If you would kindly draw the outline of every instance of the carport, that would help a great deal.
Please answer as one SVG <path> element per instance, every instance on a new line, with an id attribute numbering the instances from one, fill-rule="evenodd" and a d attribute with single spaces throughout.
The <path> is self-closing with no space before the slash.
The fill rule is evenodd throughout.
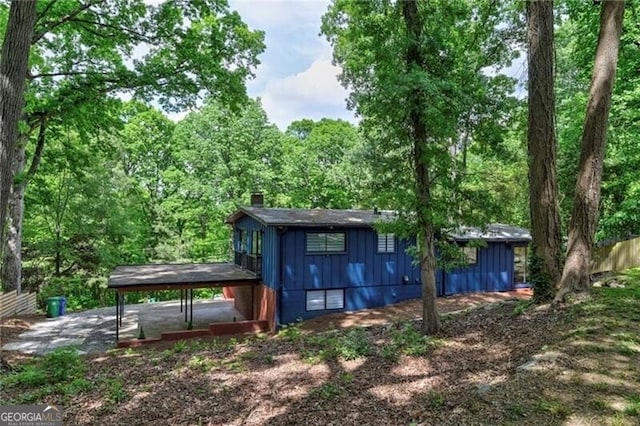
<path id="1" fill-rule="evenodd" d="M 231 287 L 242 287 L 251 286 L 252 288 L 260 283 L 260 279 L 254 273 L 230 263 L 202 263 L 200 264 L 158 264 L 118 266 L 109 277 L 108 287 L 116 291 L 116 340 L 119 340 L 119 333 L 125 309 L 125 294 L 129 292 L 138 292 L 176 290 L 180 290 L 180 312 L 184 314 L 184 322 L 193 321 L 193 290 L 200 288 Z M 252 299 L 251 304 L 255 304 Z M 253 295 L 254 291 L 249 292 Z"/>

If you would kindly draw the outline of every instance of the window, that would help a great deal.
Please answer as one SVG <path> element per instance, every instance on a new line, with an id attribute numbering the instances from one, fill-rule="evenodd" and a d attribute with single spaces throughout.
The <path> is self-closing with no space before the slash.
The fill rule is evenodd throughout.
<path id="1" fill-rule="evenodd" d="M 306 311 L 328 310 L 344 309 L 344 289 L 337 289 L 333 290 L 306 291 Z"/>
<path id="2" fill-rule="evenodd" d="M 470 247 L 464 246 L 466 247 L 462 247 L 462 249 L 467 259 L 467 261 L 470 265 L 472 264 L 476 264 L 477 262 L 477 248 L 475 247 Z"/>
<path id="3" fill-rule="evenodd" d="M 346 251 L 345 237 L 345 233 L 307 233 L 306 250 L 308 252 L 337 252 L 342 253 Z"/>
<path id="4" fill-rule="evenodd" d="M 262 235 L 261 231 L 252 231 L 251 234 L 251 254 L 254 254 L 261 255 L 262 245 Z"/>
<path id="5" fill-rule="evenodd" d="M 518 246 L 514 248 L 514 284 L 526 283 L 528 278 L 526 274 L 527 270 L 527 246 Z"/>
<path id="6" fill-rule="evenodd" d="M 238 251 L 242 252 L 246 252 L 247 244 L 247 232 L 239 228 L 238 232 L 239 236 L 238 241 Z"/>
<path id="7" fill-rule="evenodd" d="M 378 234 L 378 242 L 377 249 L 378 253 L 391 253 L 395 252 L 395 235 L 392 233 L 387 233 L 385 234 Z"/>

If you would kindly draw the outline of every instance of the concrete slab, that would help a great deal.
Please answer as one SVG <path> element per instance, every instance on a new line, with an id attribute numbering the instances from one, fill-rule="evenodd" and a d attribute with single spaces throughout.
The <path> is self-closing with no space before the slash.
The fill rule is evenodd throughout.
<path id="1" fill-rule="evenodd" d="M 47 347 L 48 351 L 67 346 L 71 346 L 74 345 L 79 346 L 83 344 L 85 339 L 83 338 L 73 338 L 59 337 L 50 341 Z"/>
<path id="2" fill-rule="evenodd" d="M 21 342 L 14 342 L 6 344 L 2 347 L 3 350 L 12 351 L 18 351 L 29 354 L 42 353 L 48 347 L 48 342 L 32 341 L 25 341 Z"/>
<path id="3" fill-rule="evenodd" d="M 20 335 L 20 341 L 4 345 L 2 349 L 41 354 L 66 346 L 77 345 L 82 352 L 102 352 L 115 346 L 115 307 L 110 307 L 81 312 L 45 320 L 32 326 L 31 330 Z M 180 313 L 180 300 L 165 302 L 131 305 L 126 305 L 120 332 L 120 340 L 137 339 L 141 325 L 148 339 L 159 337 L 162 332 L 186 330 L 188 324 L 185 320 L 185 305 Z M 221 299 L 213 300 L 194 300 L 193 311 L 193 329 L 208 328 L 209 323 L 241 321 L 245 319 L 233 306 L 233 301 Z"/>

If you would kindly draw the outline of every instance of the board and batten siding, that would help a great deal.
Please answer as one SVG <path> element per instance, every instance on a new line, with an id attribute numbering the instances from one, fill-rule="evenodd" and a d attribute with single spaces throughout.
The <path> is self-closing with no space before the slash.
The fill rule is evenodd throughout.
<path id="1" fill-rule="evenodd" d="M 514 270 L 514 254 L 512 245 L 504 242 L 490 242 L 487 247 L 478 248 L 477 253 L 477 263 L 463 268 L 457 268 L 444 272 L 444 295 L 450 295 L 475 292 L 508 291 L 514 288 L 513 280 Z"/>
<path id="2" fill-rule="evenodd" d="M 250 248 L 252 244 L 252 236 L 251 231 L 262 231 L 262 280 L 265 285 L 273 289 L 278 289 L 280 264 L 279 263 L 279 232 L 277 228 L 272 226 L 267 227 L 255 219 L 249 216 L 244 216 L 235 221 L 233 236 L 234 240 L 233 244 L 234 250 L 238 250 L 240 245 L 238 229 L 247 232 L 247 248 Z"/>
<path id="3" fill-rule="evenodd" d="M 335 289 L 345 289 L 344 310 L 356 310 L 382 306 L 421 296 L 419 267 L 413 265 L 411 256 L 405 252 L 408 245 L 406 241 L 396 239 L 395 249 L 394 253 L 378 253 L 378 244 L 376 230 L 369 228 L 342 228 L 336 227 L 332 229 L 324 228 L 289 228 L 282 236 L 282 267 L 280 311 L 282 324 L 291 323 L 299 318 L 308 319 L 329 313 L 333 310 L 306 311 L 306 292 L 310 290 Z M 307 233 L 344 232 L 346 240 L 346 251 L 342 253 L 307 253 L 306 248 Z M 402 280 L 406 276 L 408 281 Z"/>

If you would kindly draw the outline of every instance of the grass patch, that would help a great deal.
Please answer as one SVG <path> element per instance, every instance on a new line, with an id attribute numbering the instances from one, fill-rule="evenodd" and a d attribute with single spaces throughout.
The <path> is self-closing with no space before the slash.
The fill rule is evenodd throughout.
<path id="1" fill-rule="evenodd" d="M 627 398 L 628 403 L 624 410 L 624 413 L 629 416 L 640 417 L 640 394 L 635 394 L 628 397 Z"/>
<path id="2" fill-rule="evenodd" d="M 391 330 L 391 343 L 382 347 L 381 354 L 386 360 L 397 360 L 400 354 L 416 357 L 425 355 L 435 348 L 441 345 L 442 341 L 425 335 L 411 322 L 408 321 L 397 325 Z"/>
<path id="3" fill-rule="evenodd" d="M 127 394 L 124 388 L 124 384 L 120 378 L 105 378 L 103 381 L 103 389 L 105 400 L 110 404 L 118 404 L 122 402 L 127 398 Z"/>
<path id="4" fill-rule="evenodd" d="M 569 417 L 571 413 L 571 408 L 563 402 L 559 400 L 555 399 L 540 398 L 537 402 L 536 409 L 542 412 L 546 412 L 555 416 L 565 419 Z"/>
<path id="5" fill-rule="evenodd" d="M 281 326 L 281 328 L 277 336 L 289 341 L 295 342 L 301 339 L 303 333 L 301 327 L 302 320 L 298 320 L 298 321 L 292 324 L 286 325 Z"/>
<path id="6" fill-rule="evenodd" d="M 201 355 L 196 355 L 191 358 L 187 364 L 189 368 L 196 371 L 207 372 L 213 370 L 217 365 L 216 361 L 208 357 Z"/>
<path id="7" fill-rule="evenodd" d="M 535 305 L 535 303 L 533 299 L 529 299 L 531 300 L 519 300 L 513 310 L 513 315 L 516 316 L 522 315 L 525 312 L 530 308 Z"/>
<path id="8" fill-rule="evenodd" d="M 14 403 L 32 403 L 41 401 L 48 395 L 56 394 L 64 398 L 68 396 L 77 394 L 91 387 L 91 383 L 86 380 L 84 376 L 86 370 L 84 362 L 74 347 L 66 347 L 51 352 L 42 357 L 35 358 L 29 362 L 22 365 L 12 372 L 0 378 L 0 386 L 3 390 L 16 389 L 20 395 Z"/>
<path id="9" fill-rule="evenodd" d="M 324 400 L 329 400 L 334 398 L 342 394 L 343 390 L 340 386 L 333 383 L 328 382 L 312 390 L 312 394 Z"/>
<path id="10" fill-rule="evenodd" d="M 341 331 L 332 331 L 314 334 L 307 336 L 302 343 L 306 346 L 303 350 L 303 359 L 310 364 L 317 364 L 328 359 L 339 358 L 346 360 L 352 360 L 369 356 L 373 353 L 371 342 L 366 330 L 361 327 L 355 327 L 350 329 L 345 332 Z"/>

